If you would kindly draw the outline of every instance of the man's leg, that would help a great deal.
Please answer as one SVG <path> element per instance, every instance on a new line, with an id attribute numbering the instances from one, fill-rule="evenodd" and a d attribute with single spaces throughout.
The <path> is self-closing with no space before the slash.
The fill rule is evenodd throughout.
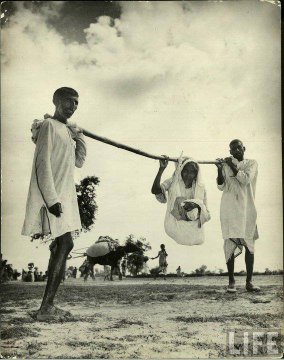
<path id="1" fill-rule="evenodd" d="M 229 279 L 229 284 L 233 284 L 235 283 L 234 272 L 234 268 L 235 260 L 234 255 L 233 253 L 230 259 L 229 259 L 227 263 L 227 267 Z"/>
<path id="2" fill-rule="evenodd" d="M 69 232 L 61 236 L 56 239 L 56 247 L 51 248 L 51 253 L 48 270 L 48 278 L 46 287 L 42 302 L 40 309 L 40 314 L 49 314 L 54 307 L 53 303 L 55 295 L 60 284 L 65 268 L 66 260 L 68 255 L 74 246 L 71 234 Z"/>
<path id="3" fill-rule="evenodd" d="M 245 247 L 245 259 L 246 269 L 247 275 L 246 282 L 249 283 L 252 281 L 253 270 L 254 264 L 254 254 L 250 253 L 247 247 Z"/>
<path id="4" fill-rule="evenodd" d="M 246 246 L 245 248 L 245 260 L 247 276 L 246 281 L 246 287 L 247 291 L 260 291 L 260 288 L 253 285 L 252 283 L 252 279 L 254 263 L 254 254 L 250 252 L 248 248 Z"/>
<path id="5" fill-rule="evenodd" d="M 233 253 L 232 255 L 228 261 L 227 263 L 227 267 L 229 279 L 229 285 L 227 289 L 227 292 L 236 292 L 235 284 L 234 271 L 235 258 Z"/>
<path id="6" fill-rule="evenodd" d="M 227 288 L 227 292 L 232 292 L 230 293 L 236 292 L 235 283 L 234 273 L 235 255 L 236 244 L 235 243 L 232 239 L 229 238 L 224 240 L 224 248 L 223 246 L 225 256 L 229 279 L 229 284 Z"/>

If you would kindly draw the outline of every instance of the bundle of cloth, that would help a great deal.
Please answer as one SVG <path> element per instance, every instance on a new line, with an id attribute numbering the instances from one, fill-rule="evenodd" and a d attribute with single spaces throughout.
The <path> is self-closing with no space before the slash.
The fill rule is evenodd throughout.
<path id="1" fill-rule="evenodd" d="M 171 178 L 164 181 L 161 185 L 162 193 L 155 196 L 160 203 L 167 203 L 167 209 L 164 222 L 165 232 L 179 244 L 191 246 L 192 245 L 201 245 L 204 241 L 204 224 L 211 219 L 207 206 L 207 201 L 206 190 L 201 177 L 200 167 L 195 159 L 188 157 L 179 157 L 175 170 Z M 191 163 L 189 162 L 195 163 L 198 170 L 196 178 L 193 183 L 191 188 L 186 188 L 183 180 L 181 176 L 181 173 L 186 164 Z M 190 209 L 194 203 L 195 204 L 199 205 L 199 208 Z M 183 206 L 188 203 L 187 210 Z"/>
<path id="2" fill-rule="evenodd" d="M 36 145 L 38 137 L 42 124 L 45 119 L 51 118 L 53 117 L 49 114 L 45 114 L 44 116 L 44 120 L 35 119 L 32 124 L 31 129 L 32 135 L 31 139 Z M 73 139 L 80 133 L 82 132 L 82 129 L 78 127 L 76 123 L 72 122 L 68 122 L 66 125 L 66 126 L 69 131 L 72 138 Z"/>
<path id="3" fill-rule="evenodd" d="M 103 256 L 107 254 L 112 251 L 116 250 L 118 246 L 118 243 L 109 237 L 107 236 L 100 236 L 98 240 L 86 250 L 86 255 L 90 256 L 91 257 L 98 257 Z"/>
<path id="4" fill-rule="evenodd" d="M 200 204 L 200 201 L 197 199 L 190 199 L 190 200 L 182 196 L 176 198 L 175 201 L 173 209 L 170 213 L 178 220 L 190 221 L 194 221 L 198 219 L 200 219 L 200 215 L 198 209 L 193 207 L 193 204 Z M 187 208 L 193 208 L 187 211 L 185 210 L 185 205 L 187 205 Z M 199 226 L 201 226 L 200 222 L 199 221 Z"/>

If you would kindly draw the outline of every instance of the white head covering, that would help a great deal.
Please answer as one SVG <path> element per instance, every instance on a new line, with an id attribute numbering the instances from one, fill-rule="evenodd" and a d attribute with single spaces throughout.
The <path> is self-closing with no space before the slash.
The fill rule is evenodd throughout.
<path id="1" fill-rule="evenodd" d="M 199 165 L 197 161 L 190 157 L 182 157 L 182 155 L 181 155 L 178 160 L 175 171 L 173 174 L 172 179 L 172 186 L 175 186 L 177 191 L 176 196 L 180 196 L 180 187 L 185 185 L 182 178 L 181 173 L 186 164 L 191 163 L 195 163 L 197 166 L 197 175 L 196 179 L 193 184 L 194 192 L 194 199 L 198 199 L 203 201 L 205 188 L 203 183 L 200 169 Z"/>
<path id="2" fill-rule="evenodd" d="M 163 191 L 168 190 L 167 209 L 164 224 L 167 235 L 174 239 L 177 243 L 190 246 L 202 244 L 204 241 L 204 235 L 202 226 L 205 222 L 210 220 L 210 214 L 207 208 L 206 193 L 205 187 L 202 181 L 199 165 L 193 158 L 187 157 L 182 157 L 182 154 L 176 164 L 176 168 L 170 180 L 167 180 Z M 191 220 L 199 220 L 197 221 L 186 221 L 182 218 L 178 219 L 175 215 L 177 207 L 176 205 L 179 196 L 181 201 L 186 197 L 189 202 L 196 202 L 200 206 L 199 219 L 197 219 L 196 209 L 192 210 L 190 213 Z M 185 165 L 191 162 L 197 164 L 198 171 L 196 180 L 192 183 L 192 188 L 185 191 L 185 185 L 183 179 L 182 181 L 181 173 Z"/>

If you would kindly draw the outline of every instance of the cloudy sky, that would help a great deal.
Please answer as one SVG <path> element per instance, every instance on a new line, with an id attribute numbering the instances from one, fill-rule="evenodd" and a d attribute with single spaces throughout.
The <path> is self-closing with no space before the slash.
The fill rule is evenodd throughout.
<path id="1" fill-rule="evenodd" d="M 133 2 L 29 1 L 31 2 L 4 2 L 2 21 L 2 129 L 1 133 L 2 155 L 2 254 L 19 270 L 32 260 L 44 271 L 46 267 L 49 255 L 48 247 L 21 235 L 33 157 L 34 145 L 31 140 L 30 125 L 35 118 L 41 119 L 45 113 L 53 113 L 52 95 L 55 89 L 62 86 L 75 87 L 80 95 L 79 108 L 72 119 L 85 128 L 98 134 L 158 155 L 179 156 L 181 152 L 198 160 L 211 160 L 228 155 L 228 143 L 234 138 L 243 139 L 247 149 L 246 156 L 257 160 L 259 164 L 257 191 L 258 225 L 260 237 L 256 245 L 255 270 L 282 268 L 282 216 L 280 84 L 280 5 L 259 1 L 211 2 L 199 1 L 151 2 Z M 190 272 L 205 263 L 210 270 L 225 269 L 219 211 L 221 194 L 216 187 L 216 167 L 212 165 L 201 165 L 202 173 L 207 189 L 212 220 L 205 225 L 206 239 L 204 245 L 189 247 L 178 245 L 164 233 L 163 224 L 166 206 L 157 202 L 150 191 L 159 163 L 93 140 L 87 139 L 88 155 L 84 168 L 76 170 L 76 182 L 90 174 L 100 178 L 97 196 L 99 211 L 94 229 L 76 240 L 75 249 L 89 246 L 101 235 L 108 235 L 123 242 L 128 234 L 146 237 L 153 247 L 150 256 L 156 255 L 162 242 L 169 252 L 169 271 L 174 271 L 179 264 L 184 271 Z M 237 260 L 236 270 L 245 269 L 243 254 Z M 175 166 L 170 162 L 164 178 L 171 176 Z M 80 265 L 82 259 L 70 260 L 69 265 Z M 156 261 L 149 261 L 150 268 L 156 265 Z"/>

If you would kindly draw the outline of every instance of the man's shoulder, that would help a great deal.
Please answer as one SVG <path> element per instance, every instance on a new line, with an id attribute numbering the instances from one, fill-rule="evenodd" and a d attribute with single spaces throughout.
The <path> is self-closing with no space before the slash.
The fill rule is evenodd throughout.
<path id="1" fill-rule="evenodd" d="M 42 128 L 46 130 L 47 131 L 53 131 L 57 129 L 59 127 L 57 126 L 59 122 L 50 117 L 48 117 L 41 120 L 40 128 Z"/>
<path id="2" fill-rule="evenodd" d="M 50 126 L 54 127 L 56 122 L 55 120 L 50 117 L 46 117 L 48 118 L 44 118 L 42 121 L 42 124 L 45 124 L 45 126 Z"/>
<path id="3" fill-rule="evenodd" d="M 47 133 L 53 130 L 55 121 L 50 117 L 46 117 L 46 114 L 43 119 L 37 119 L 33 120 L 33 122 L 31 126 L 32 138 L 32 140 L 36 145 L 38 137 L 40 133 Z"/>
<path id="4" fill-rule="evenodd" d="M 53 120 L 52 118 L 48 117 L 43 117 L 45 118 L 40 118 L 34 119 L 32 125 L 32 129 L 39 129 L 43 127 L 49 126 L 53 126 L 54 121 Z"/>

